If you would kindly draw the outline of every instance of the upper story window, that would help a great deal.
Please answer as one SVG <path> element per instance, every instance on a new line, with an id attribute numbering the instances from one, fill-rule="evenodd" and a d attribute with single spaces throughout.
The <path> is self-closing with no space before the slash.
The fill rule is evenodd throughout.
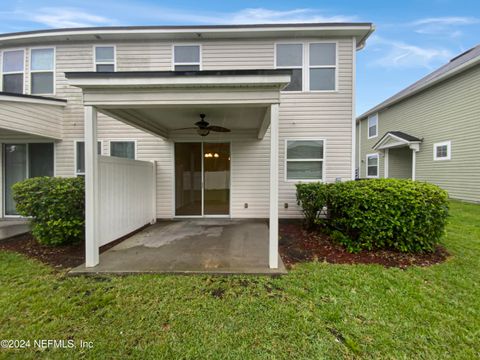
<path id="1" fill-rule="evenodd" d="M 52 48 L 35 48 L 31 50 L 30 69 L 31 83 L 30 81 L 31 90 L 31 94 L 54 94 L 54 86 L 55 50 Z"/>
<path id="2" fill-rule="evenodd" d="M 200 45 L 174 45 L 173 66 L 175 71 L 196 71 L 200 70 L 201 66 L 200 55 Z"/>
<path id="3" fill-rule="evenodd" d="M 115 59 L 115 46 L 95 46 L 95 71 L 100 72 L 114 72 L 116 68 Z"/>
<path id="4" fill-rule="evenodd" d="M 14 50 L 10 51 L 4 51 L 2 61 L 3 59 L 2 70 L 2 91 L 7 92 L 14 93 L 18 93 L 22 94 L 24 91 L 24 60 L 25 54 L 24 50 Z"/>
<path id="5" fill-rule="evenodd" d="M 337 72 L 337 44 L 325 42 L 319 43 L 314 42 L 310 43 L 281 43 L 276 45 L 275 68 L 288 69 L 292 70 L 291 83 L 282 91 L 335 91 L 337 86 L 336 84 Z"/>
<path id="6" fill-rule="evenodd" d="M 309 89 L 312 91 L 332 91 L 336 90 L 336 43 L 311 43 L 309 49 Z"/>
<path id="7" fill-rule="evenodd" d="M 286 180 L 303 181 L 319 181 L 323 180 L 324 164 L 324 140 L 300 140 L 286 140 Z"/>
<path id="8" fill-rule="evenodd" d="M 302 91 L 303 87 L 303 44 L 277 44 L 276 49 L 276 68 L 288 69 L 292 69 L 291 81 L 288 86 L 283 89 L 283 91 Z"/>
<path id="9" fill-rule="evenodd" d="M 374 138 L 378 136 L 378 114 L 373 114 L 368 117 L 368 139 Z"/>
<path id="10" fill-rule="evenodd" d="M 444 141 L 446 142 L 436 143 L 434 145 L 434 161 L 443 160 L 450 160 L 451 158 L 451 141 Z"/>

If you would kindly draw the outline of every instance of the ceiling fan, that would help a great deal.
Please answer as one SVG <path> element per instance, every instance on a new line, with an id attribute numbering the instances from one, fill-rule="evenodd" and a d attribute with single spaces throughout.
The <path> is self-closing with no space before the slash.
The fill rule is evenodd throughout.
<path id="1" fill-rule="evenodd" d="M 199 114 L 201 120 L 196 122 L 194 127 L 189 127 L 185 128 L 175 129 L 173 131 L 185 130 L 196 129 L 198 134 L 203 137 L 209 135 L 210 131 L 217 132 L 230 132 L 231 130 L 227 128 L 219 126 L 211 125 L 206 121 L 205 120 L 206 115 L 204 114 Z"/>

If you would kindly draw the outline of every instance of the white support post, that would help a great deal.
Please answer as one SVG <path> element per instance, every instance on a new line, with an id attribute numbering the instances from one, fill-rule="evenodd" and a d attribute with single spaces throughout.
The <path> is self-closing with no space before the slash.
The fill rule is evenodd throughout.
<path id="1" fill-rule="evenodd" d="M 384 150 L 384 178 L 388 178 L 389 176 L 389 150 L 388 148 Z"/>
<path id="2" fill-rule="evenodd" d="M 278 210 L 278 182 L 279 178 L 278 173 L 279 169 L 278 168 L 279 155 L 278 151 L 279 137 L 279 104 L 272 104 L 270 110 L 270 195 L 269 234 L 269 267 L 273 269 L 278 268 L 278 233 L 279 229 Z"/>
<path id="3" fill-rule="evenodd" d="M 157 220 L 156 213 L 156 209 L 157 205 L 156 201 L 157 201 L 156 195 L 157 191 L 157 170 L 156 161 L 152 159 L 153 172 L 152 177 L 153 175 L 153 185 L 152 208 L 152 218 L 150 224 L 155 224 Z"/>
<path id="4" fill-rule="evenodd" d="M 99 262 L 98 215 L 97 217 L 98 205 L 98 161 L 97 138 L 97 110 L 92 106 L 85 106 L 84 121 L 85 147 L 85 207 L 86 245 L 85 249 L 86 253 L 86 267 L 91 267 L 96 266 Z"/>
<path id="5" fill-rule="evenodd" d="M 418 152 L 414 149 L 412 149 L 412 180 L 415 180 L 416 178 L 416 152 Z"/>

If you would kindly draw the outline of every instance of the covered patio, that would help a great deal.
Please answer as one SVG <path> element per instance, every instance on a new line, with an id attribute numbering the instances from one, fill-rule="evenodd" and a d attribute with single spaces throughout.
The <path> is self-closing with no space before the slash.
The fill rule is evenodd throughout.
<path id="1" fill-rule="evenodd" d="M 243 246 L 267 250 L 266 258 L 269 269 L 279 269 L 278 242 L 278 120 L 280 97 L 280 90 L 290 82 L 290 70 L 240 70 L 234 71 L 152 72 L 80 73 L 66 73 L 69 83 L 82 89 L 85 109 L 86 227 L 86 267 L 94 271 L 101 269 L 107 258 L 120 255 L 122 251 L 117 247 L 99 257 L 99 247 L 108 243 L 134 230 L 134 223 L 137 228 L 156 221 L 156 205 L 155 163 L 152 167 L 144 161 L 126 160 L 114 172 L 122 174 L 122 182 L 117 177 L 108 176 L 109 170 L 105 166 L 106 158 L 97 155 L 97 113 L 99 112 L 161 138 L 173 144 L 179 141 L 201 141 L 200 133 L 194 130 L 176 131 L 180 128 L 191 127 L 200 113 L 207 113 L 213 124 L 231 129 L 230 139 L 239 138 L 248 138 L 260 141 L 269 137 L 269 203 L 268 224 L 263 226 L 259 237 L 252 237 L 257 243 L 243 242 Z M 230 211 L 222 238 L 227 242 L 223 245 L 230 263 L 238 256 L 228 252 L 228 234 L 231 229 L 243 227 L 247 230 L 252 223 L 237 222 Z M 159 263 L 161 258 L 168 257 L 168 244 L 157 251 L 148 246 L 143 248 L 143 257 L 148 258 L 157 254 Z M 125 171 L 120 167 L 135 163 L 145 175 L 129 182 L 130 171 Z M 132 186 L 136 188 L 136 195 L 119 202 L 120 194 L 129 192 Z M 261 261 L 257 259 L 249 267 L 244 257 L 242 267 L 245 273 L 247 267 L 255 268 Z M 126 208 L 131 226 L 122 228 Z M 190 258 L 194 265 L 195 253 L 204 254 L 203 248 L 197 248 Z M 217 141 L 225 139 L 222 132 L 212 138 Z M 216 245 L 204 247 L 215 255 Z M 196 267 L 202 271 L 207 271 L 204 262 Z M 245 253 L 255 259 L 254 250 Z M 114 237 L 111 231 L 112 225 L 116 229 Z M 144 181 L 143 185 L 138 186 L 137 181 Z M 144 182 L 145 176 L 153 181 Z M 255 175 L 243 174 L 243 178 Z M 170 257 L 176 253 L 171 249 Z M 218 261 L 223 257 L 219 252 Z"/>
<path id="2" fill-rule="evenodd" d="M 258 274 L 271 275 L 287 273 L 280 258 L 278 268 L 274 269 L 269 268 L 268 249 L 268 226 L 266 220 L 191 219 L 174 221 L 160 221 L 127 239 L 100 255 L 100 264 L 94 267 L 79 266 L 71 271 L 72 275 L 109 273 L 118 274 L 153 273 L 177 273 L 181 274 L 200 273 L 223 274 Z"/>

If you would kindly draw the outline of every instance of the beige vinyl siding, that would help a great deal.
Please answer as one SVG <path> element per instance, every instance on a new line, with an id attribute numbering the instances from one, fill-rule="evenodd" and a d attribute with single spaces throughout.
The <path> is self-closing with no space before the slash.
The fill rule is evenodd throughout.
<path id="1" fill-rule="evenodd" d="M 172 52 L 172 46 L 170 42 L 142 42 L 141 41 L 134 43 L 120 43 L 116 44 L 117 71 L 168 71 L 172 70 L 172 62 L 171 58 Z"/>
<path id="2" fill-rule="evenodd" d="M 3 129 L 41 136 L 51 138 L 62 139 L 62 120 L 63 108 L 58 106 L 33 103 L 10 101 L 6 101 L 0 100 L 0 137 Z"/>
<path id="3" fill-rule="evenodd" d="M 478 140 L 480 136 L 480 65 L 472 68 L 434 86 L 379 113 L 379 138 L 373 141 L 367 140 L 366 131 L 366 120 L 362 120 L 362 153 L 368 152 L 376 141 L 387 131 L 398 130 L 423 139 L 417 154 L 416 176 L 417 180 L 429 181 L 437 184 L 447 190 L 451 197 L 471 201 L 480 201 L 480 164 Z M 433 161 L 433 143 L 451 141 L 452 147 L 451 160 L 445 161 Z M 393 171 L 390 166 L 389 172 Z"/>
<path id="4" fill-rule="evenodd" d="M 297 217 L 301 215 L 296 204 L 295 182 L 285 182 L 285 138 L 320 138 L 326 140 L 325 167 L 326 181 L 333 182 L 336 178 L 351 179 L 352 111 L 352 77 L 353 41 L 349 38 L 332 39 L 338 42 L 338 86 L 335 92 L 321 92 L 285 93 L 281 94 L 279 153 L 279 204 L 281 217 Z M 269 131 L 263 140 L 257 140 L 254 133 L 238 133 L 222 139 L 210 134 L 207 140 L 224 139 L 231 142 L 231 170 L 231 217 L 269 217 L 269 169 L 270 141 Z M 56 173 L 60 176 L 75 176 L 74 141 L 83 139 L 83 99 L 81 90 L 68 85 L 64 73 L 72 71 L 90 71 L 94 70 L 93 57 L 93 46 L 103 44 L 96 42 L 46 44 L 56 46 L 56 96 L 69 100 L 64 110 L 63 125 L 63 140 L 56 144 Z M 109 139 L 137 139 L 137 160 L 157 160 L 157 217 L 162 218 L 171 218 L 174 212 L 173 161 L 173 144 L 100 114 L 98 129 L 98 139 L 103 141 L 103 154 L 109 154 Z M 284 39 L 268 39 L 264 40 L 204 40 L 197 42 L 202 48 L 202 70 L 226 69 L 263 69 L 274 68 L 275 43 Z M 116 46 L 117 71 L 162 71 L 171 70 L 173 41 L 125 41 L 113 44 L 109 42 L 104 44 Z M 195 141 L 200 141 L 200 137 L 194 137 Z M 247 209 L 243 208 L 245 203 L 249 205 Z M 28 63 L 29 49 L 26 53 Z M 288 202 L 288 209 L 283 208 Z"/>
<path id="5" fill-rule="evenodd" d="M 202 70 L 219 70 L 242 69 L 268 69 L 273 67 L 274 61 L 274 45 L 273 41 L 250 41 L 243 40 L 239 41 L 214 41 L 202 43 Z"/>
<path id="6" fill-rule="evenodd" d="M 279 217 L 301 217 L 300 209 L 297 205 L 295 186 L 295 182 L 285 180 L 285 139 L 300 138 L 325 139 L 325 180 L 332 183 L 338 178 L 345 180 L 351 179 L 352 171 L 352 79 L 353 44 L 351 39 L 339 39 L 338 44 L 338 77 L 337 92 L 312 92 L 294 93 L 282 92 L 280 107 L 279 146 L 279 176 L 280 180 L 279 189 Z M 289 205 L 285 209 L 285 203 Z"/>

